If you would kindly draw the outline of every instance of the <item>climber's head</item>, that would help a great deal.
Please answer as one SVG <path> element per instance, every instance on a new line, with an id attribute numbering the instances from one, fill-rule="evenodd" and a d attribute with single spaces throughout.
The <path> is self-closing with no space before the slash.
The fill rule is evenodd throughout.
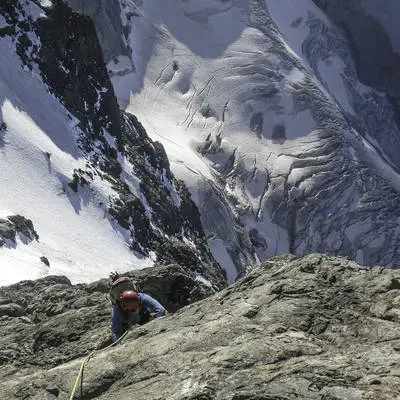
<path id="1" fill-rule="evenodd" d="M 135 314 L 139 313 L 139 308 L 140 302 L 138 293 L 134 291 L 130 290 L 126 290 L 121 293 L 120 297 L 120 301 L 121 307 L 124 310 L 130 311 Z"/>

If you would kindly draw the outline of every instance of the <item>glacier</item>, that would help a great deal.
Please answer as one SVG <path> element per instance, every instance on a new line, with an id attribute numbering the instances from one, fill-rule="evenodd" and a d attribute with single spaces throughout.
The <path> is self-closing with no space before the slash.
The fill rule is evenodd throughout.
<path id="1" fill-rule="evenodd" d="M 163 143 L 175 174 L 186 182 L 200 210 L 209 243 L 217 260 L 227 269 L 231 279 L 250 265 L 269 257 L 286 252 L 302 255 L 316 251 L 347 256 L 362 264 L 371 265 L 379 263 L 393 268 L 398 265 L 399 228 L 398 159 L 399 128 L 395 111 L 388 95 L 360 80 L 350 43 L 344 31 L 311 0 L 292 1 L 160 1 L 122 1 L 121 19 L 134 68 L 122 77 L 115 74 L 112 79 L 121 106 L 139 117 L 151 137 Z"/>

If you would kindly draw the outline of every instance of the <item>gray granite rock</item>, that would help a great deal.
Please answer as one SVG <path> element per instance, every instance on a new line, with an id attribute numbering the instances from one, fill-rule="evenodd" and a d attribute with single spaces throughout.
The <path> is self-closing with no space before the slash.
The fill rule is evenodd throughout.
<path id="1" fill-rule="evenodd" d="M 133 329 L 122 343 L 106 351 L 100 351 L 89 361 L 84 371 L 83 394 L 86 399 L 157 399 L 190 400 L 343 399 L 397 399 L 400 392 L 400 272 L 377 267 L 368 269 L 346 259 L 314 254 L 300 259 L 290 256 L 284 256 L 266 261 L 237 283 L 222 291 L 185 307 L 172 314 Z M 40 293 L 42 322 L 39 330 L 26 317 L 1 326 L 2 376 L 1 399 L 64 399 L 71 393 L 84 353 L 105 345 L 108 325 L 107 308 L 95 303 L 88 293 L 94 292 L 97 299 L 103 299 L 105 281 L 74 287 L 55 278 L 53 285 L 43 289 L 44 281 L 22 283 L 20 287 L 2 288 L 1 297 L 35 292 Z M 54 301 L 60 293 L 68 293 L 72 290 L 85 292 L 85 308 L 78 308 L 74 302 Z M 28 345 L 29 340 L 16 339 L 22 330 L 33 333 L 36 345 Z M 155 270 L 141 272 L 141 278 L 149 277 L 151 271 L 155 284 L 159 278 Z M 49 299 L 65 309 L 58 315 L 49 305 Z M 25 346 L 25 355 L 20 351 Z"/>
<path id="2" fill-rule="evenodd" d="M 11 221 L 2 219 L 0 221 L 0 236 L 2 240 L 7 240 L 15 241 L 16 233 L 15 227 L 12 223 Z"/>
<path id="3" fill-rule="evenodd" d="M 105 279 L 89 284 L 72 285 L 65 276 L 50 276 L 36 281 L 23 281 L 17 284 L 0 288 L 0 362 L 3 373 L 7 374 L 15 369 L 34 370 L 58 365 L 73 359 L 102 346 L 110 341 L 111 304 L 109 297 L 109 280 Z M 133 277 L 141 290 L 155 297 L 172 313 L 185 305 L 208 296 L 214 292 L 211 288 L 200 281 L 191 273 L 176 265 L 157 267 L 126 273 Z"/>

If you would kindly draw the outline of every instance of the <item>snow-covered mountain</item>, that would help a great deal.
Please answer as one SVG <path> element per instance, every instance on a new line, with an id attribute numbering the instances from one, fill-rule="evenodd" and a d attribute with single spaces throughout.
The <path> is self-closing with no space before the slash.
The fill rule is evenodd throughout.
<path id="1" fill-rule="evenodd" d="M 106 61 L 120 106 L 138 117 L 151 137 L 163 143 L 175 174 L 186 182 L 199 208 L 209 243 L 217 260 L 229 270 L 231 280 L 235 270 L 243 271 L 247 265 L 276 254 L 290 252 L 302 255 L 315 251 L 346 255 L 363 264 L 383 264 L 393 267 L 399 266 L 399 148 L 400 142 L 397 93 L 394 89 L 397 79 L 398 41 L 394 13 L 399 7 L 395 0 L 378 7 L 372 1 L 264 0 L 191 1 L 127 0 L 112 2 L 118 11 L 104 2 L 68 0 L 72 6 L 92 15 L 108 57 Z M 115 34 L 110 36 L 110 25 Z"/>
<path id="2" fill-rule="evenodd" d="M 92 21 L 74 12 L 62 1 L 5 0 L 0 5 L 0 180 L 2 188 L 0 202 L 0 284 L 51 274 L 65 274 L 77 283 L 103 277 L 113 270 L 124 270 L 173 262 L 185 266 L 201 279 L 208 279 L 217 287 L 223 285 L 224 279 L 222 271 L 213 258 L 207 245 L 197 209 L 185 185 L 171 173 L 165 152 L 160 143 L 153 142 L 135 117 L 119 111 Z"/>
<path id="3" fill-rule="evenodd" d="M 102 50 L 98 48 L 89 18 L 69 11 L 61 0 L 4 0 L 0 6 L 0 124 L 0 176 L 6 190 L 0 201 L 4 225 L 16 230 L 15 215 L 28 233 L 10 242 L 8 238 L 0 251 L 0 265 L 17 265 L 19 279 L 49 272 L 39 257 L 50 259 L 50 272 L 62 272 L 73 278 L 97 278 L 110 270 L 151 264 L 154 260 L 206 265 L 213 264 L 203 232 L 215 259 L 226 270 L 230 283 L 250 265 L 274 255 L 290 252 L 301 255 L 313 252 L 346 255 L 362 264 L 399 265 L 400 170 L 400 89 L 397 77 L 399 54 L 398 28 L 393 16 L 399 7 L 394 0 L 385 1 L 387 8 L 377 7 L 369 0 L 67 0 L 73 9 L 93 18 Z M 216 266 L 198 271 L 213 281 Z M 176 250 L 166 256 L 171 245 Z"/>

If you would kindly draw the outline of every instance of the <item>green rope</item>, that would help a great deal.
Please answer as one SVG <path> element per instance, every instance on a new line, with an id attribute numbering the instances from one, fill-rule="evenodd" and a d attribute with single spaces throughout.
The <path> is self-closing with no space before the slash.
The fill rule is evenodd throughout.
<path id="1" fill-rule="evenodd" d="M 128 332 L 128 329 L 118 340 L 114 342 L 110 345 L 102 349 L 96 350 L 91 353 L 82 361 L 80 369 L 74 385 L 73 389 L 69 398 L 69 400 L 74 400 L 75 395 L 80 381 L 81 381 L 81 396 L 82 398 L 83 386 L 83 372 L 85 365 L 94 354 L 100 351 L 104 351 L 112 347 L 118 343 L 125 337 Z"/>

